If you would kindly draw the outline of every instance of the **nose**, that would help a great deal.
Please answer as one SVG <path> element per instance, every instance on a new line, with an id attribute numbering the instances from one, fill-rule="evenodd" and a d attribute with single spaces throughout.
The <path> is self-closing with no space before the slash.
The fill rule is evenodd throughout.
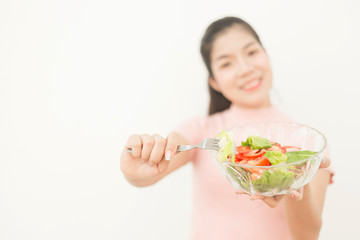
<path id="1" fill-rule="evenodd" d="M 238 57 L 237 59 L 237 63 L 236 74 L 241 77 L 248 75 L 251 71 L 251 69 L 252 69 L 250 64 L 242 57 Z"/>

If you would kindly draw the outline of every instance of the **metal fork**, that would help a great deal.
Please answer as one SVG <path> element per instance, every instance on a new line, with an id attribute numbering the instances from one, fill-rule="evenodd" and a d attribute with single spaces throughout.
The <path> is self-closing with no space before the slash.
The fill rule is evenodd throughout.
<path id="1" fill-rule="evenodd" d="M 219 143 L 220 140 L 217 138 L 208 138 L 206 139 L 205 139 L 201 142 L 195 145 L 178 145 L 176 151 L 182 152 L 180 151 L 187 151 L 196 148 L 214 150 L 218 151 L 220 150 Z M 132 153 L 132 149 L 131 148 L 127 148 L 127 152 L 130 153 Z"/>
<path id="2" fill-rule="evenodd" d="M 180 145 L 177 147 L 177 151 L 187 151 L 196 148 L 207 149 L 219 151 L 220 150 L 219 143 L 220 140 L 217 138 L 209 138 L 205 139 L 201 142 L 199 144 L 193 145 Z"/>

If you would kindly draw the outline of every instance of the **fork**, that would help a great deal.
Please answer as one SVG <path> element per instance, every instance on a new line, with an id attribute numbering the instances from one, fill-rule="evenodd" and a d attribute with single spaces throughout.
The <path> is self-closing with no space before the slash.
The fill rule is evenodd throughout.
<path id="1" fill-rule="evenodd" d="M 205 139 L 201 142 L 197 144 L 193 145 L 178 145 L 176 151 L 182 152 L 180 151 L 187 151 L 196 148 L 213 150 L 218 151 L 220 150 L 219 143 L 220 140 L 217 138 L 208 138 L 206 139 Z M 130 153 L 132 153 L 132 149 L 131 148 L 127 148 L 127 152 Z"/>

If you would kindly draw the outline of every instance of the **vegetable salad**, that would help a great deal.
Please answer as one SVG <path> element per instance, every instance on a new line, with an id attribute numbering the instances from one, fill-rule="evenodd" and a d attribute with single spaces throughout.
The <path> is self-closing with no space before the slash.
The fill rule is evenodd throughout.
<path id="1" fill-rule="evenodd" d="M 231 133 L 224 130 L 217 136 L 220 140 L 220 150 L 218 156 L 218 160 L 225 163 L 225 161 L 249 166 L 238 167 L 234 166 L 227 169 L 228 173 L 233 176 L 239 175 L 239 172 L 245 170 L 247 174 L 241 174 L 242 176 L 246 175 L 249 178 L 236 178 L 243 187 L 247 189 L 249 188 L 250 180 L 253 188 L 254 188 L 259 192 L 265 192 L 278 187 L 279 191 L 289 188 L 301 171 L 302 164 L 296 165 L 296 164 L 284 167 L 279 167 L 275 168 L 276 165 L 291 163 L 295 163 L 308 158 L 316 154 L 316 152 L 305 150 L 301 150 L 301 148 L 296 146 L 283 146 L 279 143 L 273 142 L 265 138 L 258 136 L 248 136 L 248 138 L 238 146 L 236 146 Z M 253 168 L 250 166 L 274 166 L 274 168 L 263 168 L 259 167 Z"/>

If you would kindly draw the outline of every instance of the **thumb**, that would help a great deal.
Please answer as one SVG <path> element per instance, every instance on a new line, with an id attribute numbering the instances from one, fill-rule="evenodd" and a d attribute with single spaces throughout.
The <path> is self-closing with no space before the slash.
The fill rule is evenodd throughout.
<path id="1" fill-rule="evenodd" d="M 298 201 L 302 200 L 303 196 L 303 187 L 299 188 L 301 189 L 289 191 L 287 194 L 292 200 Z"/>
<path id="2" fill-rule="evenodd" d="M 175 133 L 170 133 L 167 138 L 167 144 L 165 150 L 165 160 L 169 161 L 175 156 L 179 140 L 177 134 Z"/>
<path id="3" fill-rule="evenodd" d="M 328 168 L 330 166 L 331 162 L 329 158 L 325 157 L 324 158 L 321 163 L 320 166 L 320 168 Z"/>

